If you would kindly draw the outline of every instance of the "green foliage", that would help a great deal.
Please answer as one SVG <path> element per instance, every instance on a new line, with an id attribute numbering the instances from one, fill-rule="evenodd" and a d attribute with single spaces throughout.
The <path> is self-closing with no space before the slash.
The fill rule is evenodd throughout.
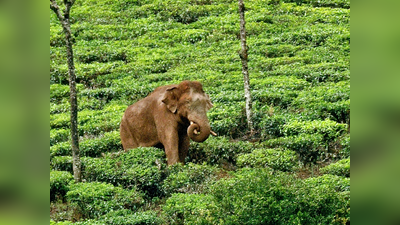
<path id="1" fill-rule="evenodd" d="M 247 142 L 247 129 L 242 71 L 239 55 L 239 21 L 237 11 L 237 1 L 229 0 L 166 0 L 89 0 L 76 2 L 71 12 L 78 94 L 78 126 L 84 178 L 87 182 L 96 181 L 107 182 L 102 190 L 110 187 L 113 191 L 99 191 L 99 195 L 111 193 L 102 200 L 98 198 L 86 206 L 89 220 L 74 222 L 60 222 L 56 224 L 347 224 L 350 220 L 349 179 L 329 174 L 318 177 L 301 180 L 279 171 L 295 172 L 299 160 L 304 163 L 314 163 L 324 159 L 335 160 L 350 158 L 350 136 L 348 128 L 350 117 L 350 0 L 250 0 L 246 2 L 246 20 L 250 81 L 253 99 L 255 142 Z M 121 118 L 127 106 L 146 96 L 158 86 L 180 82 L 185 79 L 201 81 L 214 104 L 208 115 L 212 129 L 218 133 L 219 137 L 211 137 L 203 143 L 191 143 L 186 165 L 165 166 L 165 156 L 162 150 L 141 148 L 124 153 L 114 153 L 122 150 L 118 131 Z M 50 10 L 50 169 L 72 172 L 72 160 L 69 140 L 70 116 L 68 70 L 62 28 L 54 13 Z M 147 194 L 146 198 L 162 199 L 158 202 L 150 202 L 126 209 L 113 198 L 118 190 L 128 191 L 136 187 Z M 342 164 L 331 164 L 320 171 L 337 174 L 343 169 Z M 157 217 L 158 212 L 145 210 L 160 208 L 160 202 L 165 202 L 161 212 L 164 217 Z M 232 171 L 227 174 L 222 168 Z M 115 189 L 111 185 L 121 186 Z"/>
<path id="2" fill-rule="evenodd" d="M 210 193 L 206 195 L 202 194 L 174 194 L 168 199 L 163 207 L 166 219 L 171 224 L 293 224 L 341 224 L 349 221 L 349 184 L 348 179 L 343 179 L 339 177 L 330 175 L 304 180 L 299 180 L 292 176 L 284 173 L 274 173 L 268 169 L 242 169 L 235 173 L 234 178 L 222 179 L 210 188 Z"/>
<path id="3" fill-rule="evenodd" d="M 317 162 L 315 161 L 325 159 L 325 154 L 328 148 L 327 144 L 323 140 L 323 136 L 319 134 L 301 134 L 297 136 L 290 136 L 273 139 L 271 139 L 265 142 L 266 145 L 272 147 L 280 147 L 286 149 L 293 150 L 299 154 L 299 159 L 304 163 Z"/>
<path id="4" fill-rule="evenodd" d="M 330 174 L 339 176 L 350 177 L 350 158 L 346 158 L 348 159 L 343 159 L 324 167 L 320 169 L 320 173 L 321 172 L 324 174 Z"/>
<path id="5" fill-rule="evenodd" d="M 277 76 L 275 77 L 271 77 L 263 78 L 261 82 L 259 81 L 253 80 L 253 83 L 256 83 L 253 93 L 254 93 L 254 100 L 258 101 L 262 104 L 278 106 L 287 107 L 292 101 L 292 100 L 298 96 L 298 91 L 301 90 L 308 85 L 306 81 L 299 79 L 295 77 L 283 76 Z"/>
<path id="6" fill-rule="evenodd" d="M 100 157 L 102 153 L 107 152 L 114 152 L 122 150 L 121 140 L 118 131 L 112 131 L 114 132 L 109 132 L 99 136 L 94 139 L 87 139 L 80 142 L 80 156 L 96 157 Z M 50 157 L 59 156 L 71 155 L 71 144 L 68 142 L 61 142 L 50 147 Z"/>
<path id="7" fill-rule="evenodd" d="M 50 201 L 54 201 L 58 198 L 64 199 L 64 197 L 68 191 L 69 189 L 69 184 L 73 179 L 73 177 L 70 172 L 64 171 L 50 171 Z"/>
<path id="8" fill-rule="evenodd" d="M 240 153 L 248 153 L 252 151 L 257 145 L 256 143 L 244 142 L 246 141 L 238 142 L 231 141 L 225 137 L 210 137 L 206 142 L 200 143 L 191 143 L 189 151 L 188 160 L 189 162 L 200 163 L 206 162 L 207 164 L 212 165 L 231 164 L 235 165 L 237 156 Z"/>
<path id="9" fill-rule="evenodd" d="M 170 195 L 174 193 L 203 193 L 207 190 L 208 186 L 212 184 L 217 177 L 218 168 L 214 166 L 209 166 L 205 163 L 199 164 L 188 163 L 187 165 L 176 164 L 168 168 L 168 177 L 164 180 L 163 185 L 163 189 L 166 195 Z"/>
<path id="10" fill-rule="evenodd" d="M 310 4 L 316 7 L 331 7 L 346 8 L 350 8 L 350 0 L 287 0 L 284 2 L 294 2 L 298 4 Z"/>
<path id="11" fill-rule="evenodd" d="M 127 152 L 111 153 L 105 154 L 103 158 L 95 158 L 87 160 L 84 175 L 87 181 L 95 181 L 111 183 L 118 186 L 120 185 L 126 187 L 137 186 L 150 197 L 161 194 L 161 182 L 163 178 L 163 170 L 166 165 L 164 151 L 156 148 L 149 148 L 139 147 L 141 148 L 132 149 Z"/>
<path id="12" fill-rule="evenodd" d="M 70 130 L 64 129 L 51 129 L 50 132 L 50 146 L 52 146 L 58 143 L 67 141 L 70 137 Z"/>
<path id="13" fill-rule="evenodd" d="M 156 215 L 158 214 L 154 211 L 137 212 L 133 212 L 130 210 L 117 210 L 119 211 L 110 212 L 100 217 L 99 221 L 100 221 L 105 224 L 114 225 L 145 225 L 149 224 L 154 225 L 159 225 L 163 224 L 163 220 Z"/>
<path id="14" fill-rule="evenodd" d="M 237 163 L 238 167 L 269 167 L 275 170 L 286 171 L 293 171 L 297 169 L 298 163 L 296 152 L 290 150 L 272 149 L 267 149 L 261 148 L 263 149 L 254 149 L 251 153 L 247 154 L 239 154 L 237 159 Z"/>
<path id="15" fill-rule="evenodd" d="M 281 114 L 274 114 L 274 107 L 270 107 L 266 106 L 260 109 L 259 108 L 258 114 L 260 114 L 259 118 L 254 125 L 256 130 L 260 132 L 261 137 L 266 139 L 278 137 L 282 137 L 284 135 L 282 131 L 283 131 L 283 125 L 287 123 L 293 119 L 292 116 L 285 113 Z"/>
<path id="16" fill-rule="evenodd" d="M 162 207 L 164 213 L 168 224 L 216 224 L 218 216 L 218 206 L 215 204 L 214 197 L 210 195 L 200 194 L 190 194 L 176 193 L 171 196 Z"/>
<path id="17" fill-rule="evenodd" d="M 326 179 L 313 178 L 306 180 L 298 180 L 291 176 L 281 173 L 272 173 L 268 170 L 244 169 L 236 173 L 235 178 L 223 180 L 214 185 L 212 193 L 214 196 L 218 205 L 220 205 L 219 214 L 224 222 L 228 224 L 290 224 L 294 223 L 307 224 L 338 224 L 349 219 L 349 196 L 347 192 L 341 192 L 337 189 L 337 185 L 343 185 L 344 181 L 336 179 L 334 183 Z"/>
<path id="18" fill-rule="evenodd" d="M 117 210 L 121 209 L 125 209 L 136 210 L 144 204 L 143 195 L 134 189 L 134 188 L 130 190 L 119 187 L 115 187 L 111 184 L 96 182 L 90 183 L 80 183 L 74 184 L 70 186 L 70 190 L 67 194 L 67 198 L 73 207 L 76 207 L 79 212 L 81 213 L 84 218 L 96 218 L 107 213 Z"/>
<path id="19" fill-rule="evenodd" d="M 92 111 L 90 110 L 83 110 L 79 112 L 78 121 L 78 131 L 80 136 L 87 135 L 97 135 L 104 132 L 107 132 L 118 129 L 121 118 L 127 106 L 114 103 L 105 107 L 101 110 Z M 50 129 L 62 129 L 69 128 L 70 124 L 70 113 L 62 113 L 60 114 L 56 114 L 50 115 Z"/>
<path id="20" fill-rule="evenodd" d="M 343 138 L 340 139 L 340 146 L 341 150 L 340 150 L 339 154 L 341 157 L 342 158 L 349 158 L 350 156 L 350 134 L 345 135 Z"/>
<path id="21" fill-rule="evenodd" d="M 51 159 L 50 164 L 53 170 L 63 171 L 67 171 L 71 173 L 73 173 L 73 168 L 72 166 L 73 160 L 72 156 L 56 156 Z M 82 168 L 82 170 L 84 170 L 87 162 L 91 160 L 91 158 L 87 157 L 80 157 L 81 164 Z"/>
<path id="22" fill-rule="evenodd" d="M 293 100 L 293 105 L 300 108 L 304 108 L 304 114 L 311 118 L 316 118 L 320 119 L 325 118 L 330 118 L 338 122 L 343 123 L 349 123 L 350 117 L 350 85 L 349 81 L 342 81 L 344 82 L 332 83 L 328 83 L 324 85 L 311 88 L 310 90 L 305 90 L 300 93 L 297 98 Z"/>
<path id="23" fill-rule="evenodd" d="M 334 121 L 327 119 L 323 121 L 318 120 L 314 121 L 299 121 L 295 120 L 290 122 L 283 125 L 283 132 L 285 136 L 290 136 L 302 134 L 320 134 L 323 136 L 324 140 L 329 141 L 333 140 L 341 135 L 347 131 L 347 124 L 340 124 Z"/>

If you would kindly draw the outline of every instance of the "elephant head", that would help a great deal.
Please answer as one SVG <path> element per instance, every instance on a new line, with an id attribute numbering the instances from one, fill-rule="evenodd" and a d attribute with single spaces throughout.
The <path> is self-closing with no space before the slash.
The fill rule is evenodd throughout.
<path id="1" fill-rule="evenodd" d="M 188 136 L 195 142 L 203 142 L 212 134 L 216 136 L 215 132 L 211 131 L 210 125 L 207 116 L 207 111 L 213 106 L 208 95 L 203 91 L 202 84 L 196 81 L 184 81 L 177 85 L 166 88 L 166 92 L 162 101 L 170 112 L 178 115 L 180 119 L 183 123 L 188 125 L 187 132 Z"/>

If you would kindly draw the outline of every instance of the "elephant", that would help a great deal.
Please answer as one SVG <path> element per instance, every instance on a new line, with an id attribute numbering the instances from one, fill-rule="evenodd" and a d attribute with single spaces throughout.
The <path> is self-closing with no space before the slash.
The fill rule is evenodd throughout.
<path id="1" fill-rule="evenodd" d="M 124 151 L 139 147 L 153 147 L 163 148 L 166 154 L 168 165 L 179 163 L 183 164 L 187 156 L 190 144 L 190 139 L 196 142 L 203 142 L 208 138 L 210 134 L 217 136 L 217 134 L 211 130 L 209 121 L 207 117 L 207 113 L 213 106 L 208 94 L 205 93 L 200 82 L 196 81 L 189 81 L 185 80 L 178 84 L 167 85 L 158 87 L 146 97 L 131 105 L 125 111 L 120 124 L 120 136 Z"/>

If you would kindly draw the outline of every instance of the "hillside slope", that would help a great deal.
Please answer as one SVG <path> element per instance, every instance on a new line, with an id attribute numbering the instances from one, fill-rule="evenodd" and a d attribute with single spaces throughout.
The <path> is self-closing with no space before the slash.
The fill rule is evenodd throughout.
<path id="1" fill-rule="evenodd" d="M 243 224 L 286 224 L 290 223 L 313 224 L 342 224 L 350 221 L 350 36 L 350 2 L 346 0 L 259 0 L 245 1 L 249 54 L 249 71 L 257 136 L 250 140 L 246 137 L 245 104 L 240 60 L 239 21 L 237 1 L 227 0 L 125 0 L 119 1 L 90 0 L 76 2 L 71 11 L 78 90 L 80 146 L 86 184 L 69 184 L 72 173 L 69 125 L 69 93 L 67 69 L 62 29 L 54 13 L 50 10 L 50 117 L 51 217 L 54 221 L 81 220 L 85 223 L 128 224 L 200 224 L 238 223 Z M 192 143 L 186 165 L 169 168 L 154 163 L 166 160 L 162 151 L 150 147 L 122 154 L 112 154 L 122 149 L 119 137 L 119 122 L 127 106 L 144 97 L 158 86 L 177 83 L 183 80 L 199 80 L 215 105 L 208 113 L 212 129 L 220 135 L 216 138 L 210 137 L 205 143 Z M 148 164 L 138 163 L 138 159 L 144 159 Z"/>

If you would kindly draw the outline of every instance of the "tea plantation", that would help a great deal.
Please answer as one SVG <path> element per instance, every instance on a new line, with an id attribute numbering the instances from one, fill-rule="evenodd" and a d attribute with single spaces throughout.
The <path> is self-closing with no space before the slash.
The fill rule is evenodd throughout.
<path id="1" fill-rule="evenodd" d="M 70 141 L 68 70 L 62 28 L 53 12 L 49 9 L 50 19 L 50 224 L 350 224 L 350 0 L 245 0 L 250 82 L 252 91 L 256 135 L 251 137 L 247 135 L 243 79 L 241 71 L 238 2 L 234 0 L 87 0 L 76 2 L 71 11 L 71 16 L 77 79 L 80 146 L 84 183 L 73 183 Z M 158 86 L 177 83 L 185 80 L 199 80 L 215 105 L 208 114 L 212 129 L 220 136 L 208 138 L 204 143 L 192 143 L 185 165 L 167 166 L 164 151 L 154 148 L 140 148 L 123 153 L 119 133 L 119 123 L 127 106 L 146 96 Z"/>

